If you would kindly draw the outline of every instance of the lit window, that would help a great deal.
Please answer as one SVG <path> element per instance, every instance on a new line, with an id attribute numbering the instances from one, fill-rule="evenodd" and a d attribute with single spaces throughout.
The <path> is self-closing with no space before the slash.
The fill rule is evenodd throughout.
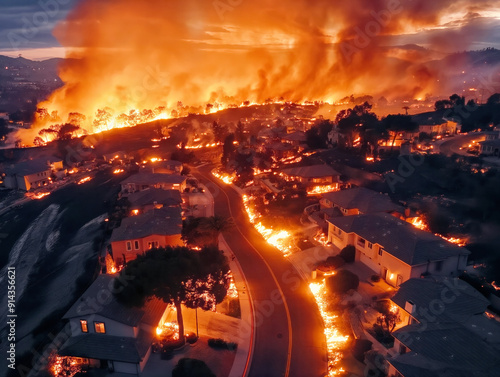
<path id="1" fill-rule="evenodd" d="M 85 333 L 89 332 L 88 331 L 88 325 L 86 320 L 80 320 L 81 326 L 81 331 Z"/>
<path id="2" fill-rule="evenodd" d="M 105 332 L 105 326 L 103 322 L 94 322 L 95 331 L 96 333 L 100 333 L 104 334 Z"/>
<path id="3" fill-rule="evenodd" d="M 126 247 L 127 251 L 133 250 L 132 249 L 132 245 L 130 241 L 127 241 L 126 243 Z"/>
<path id="4" fill-rule="evenodd" d="M 139 241 L 137 240 L 134 241 L 134 246 L 135 250 L 138 250 L 139 248 Z"/>

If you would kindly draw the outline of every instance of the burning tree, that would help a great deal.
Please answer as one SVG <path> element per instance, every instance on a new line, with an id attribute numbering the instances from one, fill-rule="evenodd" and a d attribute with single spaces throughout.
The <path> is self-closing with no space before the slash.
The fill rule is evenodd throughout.
<path id="1" fill-rule="evenodd" d="M 226 295 L 230 280 L 229 273 L 229 266 L 226 258 L 217 247 L 204 247 L 198 252 L 185 247 L 169 247 L 151 250 L 129 262 L 122 271 L 122 275 L 135 277 L 123 286 L 119 279 L 115 280 L 116 296 L 117 300 L 128 306 L 142 306 L 146 300 L 154 296 L 167 303 L 175 305 L 177 314 L 177 320 L 179 328 L 179 339 L 182 345 L 185 341 L 183 318 L 181 308 L 182 304 L 189 308 L 201 308 L 205 310 L 214 309 L 216 304 L 220 303 Z"/>

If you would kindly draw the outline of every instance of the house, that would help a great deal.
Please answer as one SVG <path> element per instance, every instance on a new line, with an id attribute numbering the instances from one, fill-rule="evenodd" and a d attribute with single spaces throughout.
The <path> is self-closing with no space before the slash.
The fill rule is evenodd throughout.
<path id="1" fill-rule="evenodd" d="M 166 190 L 154 188 L 149 188 L 142 191 L 135 192 L 127 195 L 126 197 L 130 204 L 130 209 L 134 214 L 143 213 L 154 209 L 158 209 L 164 207 L 179 207 L 183 203 L 179 190 Z"/>
<path id="2" fill-rule="evenodd" d="M 480 155 L 489 156 L 495 156 L 500 157 L 500 139 L 491 139 L 480 142 L 479 143 L 479 151 Z"/>
<path id="3" fill-rule="evenodd" d="M 430 276 L 425 278 L 413 278 L 401 284 L 398 290 L 391 300 L 394 304 L 398 306 L 402 325 L 410 325 L 416 323 L 423 323 L 429 320 L 426 318 L 428 309 L 431 303 L 440 302 L 438 310 L 434 310 L 433 317 L 435 322 L 446 323 L 460 323 L 464 324 L 476 321 L 477 318 L 483 316 L 487 309 L 490 303 L 486 298 L 468 283 L 458 278 L 454 278 L 435 276 Z"/>
<path id="4" fill-rule="evenodd" d="M 430 135 L 436 135 L 453 134 L 457 133 L 458 127 L 458 123 L 450 119 L 444 118 L 441 112 L 429 112 L 425 113 L 419 114 L 413 116 L 412 118 L 419 126 L 418 133 L 426 133 Z"/>
<path id="5" fill-rule="evenodd" d="M 399 213 L 404 213 L 403 207 L 392 202 L 389 196 L 383 194 L 363 187 L 358 187 L 322 194 L 320 201 L 320 210 L 328 216 L 328 214 L 339 213 L 345 216 L 385 212 L 390 213 L 396 212 Z"/>
<path id="6" fill-rule="evenodd" d="M 131 308 L 119 303 L 113 295 L 115 275 L 100 275 L 67 312 L 63 318 L 69 321 L 72 336 L 60 347 L 59 355 L 81 358 L 84 365 L 108 370 L 115 373 L 140 374 L 144 368 L 152 351 L 151 347 L 156 333 L 156 328 L 162 326 L 166 319 L 167 313 L 167 304 L 157 299 L 151 299 L 141 308 Z"/>
<path id="7" fill-rule="evenodd" d="M 187 180 L 185 176 L 173 174 L 167 174 L 155 173 L 141 172 L 133 175 L 121 182 L 121 193 L 131 193 L 144 190 L 150 188 L 158 188 L 166 190 L 171 190 L 173 189 L 182 192 L 186 189 L 186 182 Z"/>
<path id="8" fill-rule="evenodd" d="M 309 166 L 288 168 L 281 170 L 280 174 L 286 181 L 297 181 L 307 186 L 320 185 L 327 185 L 334 184 L 338 185 L 340 181 L 340 174 L 328 165 L 324 164 L 316 165 Z"/>
<path id="9" fill-rule="evenodd" d="M 181 237 L 182 221 L 180 208 L 175 207 L 169 208 L 154 209 L 144 213 L 122 219 L 121 226 L 113 230 L 110 241 L 112 254 L 117 265 L 125 264 L 126 262 L 136 258 L 137 254 L 143 253 L 153 248 L 169 246 L 182 246 L 183 244 Z"/>
<path id="10" fill-rule="evenodd" d="M 288 143 L 283 143 L 277 142 L 279 143 L 274 143 L 268 144 L 265 148 L 267 152 L 271 153 L 273 157 L 277 160 L 285 159 L 293 157 L 296 153 L 296 151 L 293 145 Z"/>
<path id="11" fill-rule="evenodd" d="M 429 274 L 447 276 L 454 275 L 465 269 L 470 252 L 466 249 L 450 243 L 438 236 L 421 230 L 408 223 L 386 213 L 376 213 L 378 214 L 357 215 L 332 218 L 328 220 L 328 241 L 340 249 L 348 245 L 354 245 L 356 249 L 356 260 L 360 261 L 377 273 L 390 284 L 397 287 L 407 280 Z"/>
<path id="12" fill-rule="evenodd" d="M 8 166 L 5 170 L 5 174 L 4 183 L 5 187 L 13 189 L 18 189 L 27 191 L 41 187 L 51 183 L 51 174 L 64 169 L 63 168 L 63 162 L 61 159 L 53 157 L 45 157 L 21 162 Z"/>
<path id="13" fill-rule="evenodd" d="M 182 162 L 173 160 L 164 160 L 156 161 L 150 160 L 152 161 L 148 162 L 144 169 L 145 169 L 153 173 L 172 174 L 181 174 L 182 170 L 183 170 L 183 166 Z"/>
<path id="14" fill-rule="evenodd" d="M 397 307 L 397 311 L 402 321 L 402 326 L 393 332 L 395 357 L 388 358 L 389 368 L 388 376 L 402 376 L 406 377 L 423 376 L 496 376 L 500 367 L 500 323 L 484 314 L 490 302 L 467 283 L 457 278 L 427 277 L 423 279 L 411 279 L 401 285 L 391 300 Z"/>
<path id="15" fill-rule="evenodd" d="M 306 141 L 306 136 L 305 132 L 299 131 L 295 131 L 282 137 L 282 141 L 286 143 L 288 143 L 295 146 L 298 146 L 305 143 Z"/>

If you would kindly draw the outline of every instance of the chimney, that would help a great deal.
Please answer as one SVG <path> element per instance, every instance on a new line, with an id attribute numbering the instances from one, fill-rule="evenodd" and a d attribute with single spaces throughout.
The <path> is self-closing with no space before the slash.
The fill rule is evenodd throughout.
<path id="1" fill-rule="evenodd" d="M 415 313 L 416 311 L 416 306 L 412 301 L 408 300 L 405 304 L 405 311 L 406 311 L 411 314 Z"/>

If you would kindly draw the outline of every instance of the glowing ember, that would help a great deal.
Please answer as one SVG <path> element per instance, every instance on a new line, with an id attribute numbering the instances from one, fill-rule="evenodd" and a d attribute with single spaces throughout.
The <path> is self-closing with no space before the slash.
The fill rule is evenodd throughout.
<path id="1" fill-rule="evenodd" d="M 315 186 L 313 187 L 308 189 L 307 191 L 307 195 L 311 195 L 310 196 L 322 194 L 336 191 L 340 191 L 337 184 L 332 184 L 330 185 Z"/>
<path id="2" fill-rule="evenodd" d="M 51 194 L 49 193 L 51 192 L 41 192 L 37 193 L 27 193 L 26 196 L 32 199 L 39 200 Z"/>
<path id="3" fill-rule="evenodd" d="M 500 290 L 500 286 L 499 286 L 495 284 L 497 282 L 493 281 L 492 280 L 491 285 L 494 289 L 498 291 Z"/>
<path id="4" fill-rule="evenodd" d="M 112 172 L 115 174 L 119 174 L 124 172 L 124 170 L 122 169 L 116 169 Z"/>
<path id="5" fill-rule="evenodd" d="M 314 240 L 319 243 L 323 246 L 327 246 L 328 242 L 328 237 L 321 231 L 320 231 L 314 236 Z"/>
<path id="6" fill-rule="evenodd" d="M 297 157 L 293 156 L 291 157 L 285 158 L 280 161 L 281 164 L 291 164 L 298 163 L 302 161 L 302 157 L 300 156 Z"/>
<path id="7" fill-rule="evenodd" d="M 243 195 L 243 204 L 249 218 L 249 221 L 253 224 L 255 228 L 264 238 L 268 243 L 275 247 L 282 252 L 285 257 L 291 255 L 292 251 L 292 247 L 291 236 L 289 232 L 285 230 L 277 230 L 270 228 L 268 228 L 261 223 L 256 221 L 262 216 L 252 209 L 250 205 L 250 199 L 247 195 Z"/>
<path id="8" fill-rule="evenodd" d="M 78 373 L 86 373 L 82 369 L 83 359 L 71 357 L 65 357 L 57 355 L 49 357 L 49 363 L 48 368 L 51 374 L 55 377 L 72 377 Z"/>
<path id="9" fill-rule="evenodd" d="M 374 162 L 375 158 L 374 160 L 374 157 L 366 157 L 366 161 L 369 162 Z"/>
<path id="10" fill-rule="evenodd" d="M 160 338 L 167 338 L 173 340 L 178 340 L 179 338 L 179 327 L 177 323 L 178 322 L 166 322 L 161 325 L 159 325 L 156 329 L 156 335 Z"/>
<path id="11" fill-rule="evenodd" d="M 211 174 L 226 184 L 230 185 L 231 184 L 232 184 L 236 177 L 234 174 L 230 174 L 223 172 L 222 172 L 219 170 L 214 169 Z"/>
<path id="12" fill-rule="evenodd" d="M 328 310 L 328 305 L 329 301 L 324 279 L 320 282 L 314 282 L 309 284 L 309 287 L 315 299 L 324 323 L 325 330 L 324 331 L 327 343 L 328 361 L 328 376 L 335 376 L 340 374 L 344 371 L 340 365 L 344 350 L 349 337 L 341 334 L 338 329 L 338 316 Z"/>
<path id="13" fill-rule="evenodd" d="M 239 297 L 238 293 L 234 280 L 233 276 L 231 271 L 228 272 L 229 282 L 229 286 L 227 290 L 227 297 L 232 298 L 237 298 Z"/>
<path id="14" fill-rule="evenodd" d="M 84 177 L 86 178 L 83 178 L 78 181 L 78 185 L 80 185 L 90 181 L 93 178 L 89 177 Z"/>

